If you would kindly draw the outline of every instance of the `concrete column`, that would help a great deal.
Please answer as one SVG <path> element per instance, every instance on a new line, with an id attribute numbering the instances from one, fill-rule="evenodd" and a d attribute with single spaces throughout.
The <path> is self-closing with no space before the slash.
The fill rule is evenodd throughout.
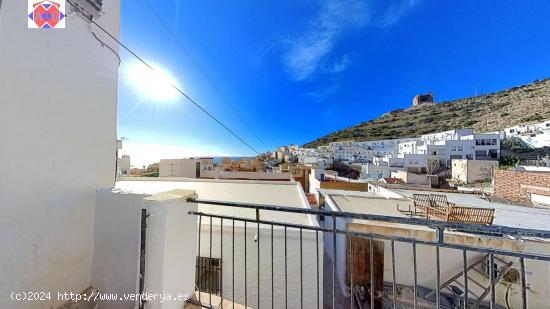
<path id="1" fill-rule="evenodd" d="M 188 202 L 188 199 L 194 196 L 194 191 L 184 190 L 173 190 L 155 195 L 144 199 L 144 206 L 150 215 L 147 221 L 145 284 L 144 294 L 157 297 L 146 301 L 145 308 L 182 308 L 186 300 L 192 297 L 195 287 L 195 269 L 197 246 L 197 218 L 188 211 L 197 211 L 197 204 Z"/>

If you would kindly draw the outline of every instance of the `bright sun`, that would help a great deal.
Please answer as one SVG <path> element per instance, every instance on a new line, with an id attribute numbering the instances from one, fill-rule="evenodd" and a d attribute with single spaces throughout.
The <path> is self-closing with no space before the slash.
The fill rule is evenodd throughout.
<path id="1" fill-rule="evenodd" d="M 177 85 L 174 79 L 164 70 L 155 66 L 155 70 L 152 70 L 143 64 L 137 62 L 132 64 L 128 67 L 128 71 L 127 73 L 132 83 L 136 89 L 138 91 L 143 95 L 155 101 L 166 101 L 175 99 L 178 95 L 177 90 L 171 85 Z"/>

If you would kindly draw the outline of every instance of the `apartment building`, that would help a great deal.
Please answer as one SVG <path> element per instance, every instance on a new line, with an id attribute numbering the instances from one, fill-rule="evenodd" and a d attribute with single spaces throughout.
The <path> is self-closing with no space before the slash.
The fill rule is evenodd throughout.
<path id="1" fill-rule="evenodd" d="M 498 133 L 487 133 L 483 134 L 476 134 L 472 136 L 475 141 L 475 148 L 474 159 L 479 160 L 495 160 L 500 158 L 500 149 L 501 135 Z"/>
<path id="2" fill-rule="evenodd" d="M 537 148 L 546 146 L 550 146 L 550 120 L 545 120 L 547 121 L 529 123 L 515 126 L 504 129 L 505 137 L 515 137 L 519 138 L 525 142 L 529 145 Z"/>
<path id="3" fill-rule="evenodd" d="M 130 173 L 131 165 L 130 156 L 128 155 L 122 155 L 118 160 L 117 166 L 118 170 L 118 174 L 123 175 L 127 175 Z"/>
<path id="4" fill-rule="evenodd" d="M 458 129 L 422 135 L 416 138 L 406 138 L 400 139 L 356 142 L 352 140 L 328 143 L 329 145 L 320 146 L 316 149 L 297 148 L 293 152 L 301 163 L 316 161 L 315 157 L 322 158 L 328 158 L 342 162 L 349 165 L 353 164 L 358 165 L 364 164 L 364 179 L 380 174 L 389 177 L 390 169 L 382 167 L 378 168 L 373 166 L 389 166 L 411 171 L 424 172 L 428 169 L 428 158 L 435 156 L 442 162 L 442 166 L 450 167 L 452 159 L 481 160 L 498 160 L 500 156 L 500 142 L 503 134 L 497 133 L 487 133 L 475 134 L 472 129 Z"/>
<path id="5" fill-rule="evenodd" d="M 159 165 L 159 177 L 178 177 L 197 178 L 201 178 L 201 173 L 214 170 L 213 158 L 189 158 L 185 159 L 161 159 Z"/>

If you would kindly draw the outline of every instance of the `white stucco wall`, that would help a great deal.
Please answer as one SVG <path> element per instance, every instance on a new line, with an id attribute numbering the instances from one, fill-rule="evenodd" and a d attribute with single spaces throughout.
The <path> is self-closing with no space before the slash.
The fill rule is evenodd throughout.
<path id="1" fill-rule="evenodd" d="M 487 181 L 491 180 L 492 174 L 494 169 L 497 169 L 499 165 L 499 161 L 481 160 L 452 160 L 452 177 L 461 181 L 465 183 L 472 183 L 482 181 Z"/>
<path id="2" fill-rule="evenodd" d="M 368 188 L 368 192 L 375 192 L 387 198 L 403 198 L 403 196 L 391 190 L 384 188 L 384 187 L 369 183 Z"/>
<path id="3" fill-rule="evenodd" d="M 308 193 L 314 194 L 318 202 L 319 200 L 319 194 L 318 189 L 320 189 L 321 183 L 318 178 L 320 176 L 316 176 L 320 174 L 318 169 L 312 169 L 308 177 L 309 177 L 309 191 Z"/>
<path id="4" fill-rule="evenodd" d="M 197 211 L 197 205 L 193 203 L 188 203 L 185 199 L 153 200 L 154 196 L 146 199 L 144 204 L 148 212 L 147 224 L 146 249 L 145 256 L 146 260 L 145 269 L 144 292 L 150 295 L 171 295 L 172 300 L 164 300 L 160 298 L 152 299 L 145 302 L 145 309 L 181 309 L 185 304 L 187 299 L 190 299 L 195 289 L 194 275 L 195 271 L 195 252 L 197 252 L 196 235 L 198 231 L 196 217 L 187 212 L 192 211 Z"/>
<path id="5" fill-rule="evenodd" d="M 67 16 L 65 29 L 27 29 L 27 1 L 3 0 L 0 14 L 0 160 L 6 163 L 0 183 L 0 204 L 3 210 L 0 223 L 4 232 L 0 234 L 0 246 L 10 249 L 0 252 L 1 275 L 3 279 L 0 283 L 0 308 L 48 308 L 60 306 L 63 301 L 13 303 L 7 296 L 12 291 L 54 291 L 80 292 L 90 286 L 93 249 L 93 233 L 95 188 L 112 186 L 114 181 L 116 156 L 116 116 L 118 59 L 112 52 L 100 45 L 91 34 L 88 23 L 76 16 Z M 104 1 L 104 13 L 98 21 L 116 36 L 119 31 L 119 1 Z"/>
<path id="6" fill-rule="evenodd" d="M 274 288 L 274 308 L 285 308 L 285 264 L 284 229 L 280 227 L 274 226 L 273 249 L 273 272 L 271 270 L 271 226 L 261 224 L 259 237 L 260 249 L 260 307 L 271 307 L 272 296 L 271 291 L 271 278 L 273 274 Z M 219 219 L 213 219 L 212 226 L 212 258 L 222 258 L 223 280 L 223 297 L 227 299 L 233 299 L 233 226 L 231 220 L 224 220 L 223 227 L 223 256 L 221 256 L 221 225 Z M 317 308 L 317 269 L 316 236 L 314 231 L 302 230 L 302 260 L 303 308 Z M 300 308 L 300 234 L 298 229 L 287 228 L 287 294 L 288 308 Z M 246 232 L 246 269 L 247 303 L 249 307 L 257 308 L 258 282 L 257 274 L 258 268 L 258 257 L 257 224 L 248 222 Z M 245 256 L 244 252 L 245 234 L 244 223 L 236 221 L 235 226 L 234 262 L 235 264 L 234 283 L 235 303 L 245 304 Z M 201 234 L 201 256 L 210 258 L 210 227 L 208 218 L 203 216 Z M 323 234 L 319 233 L 318 249 L 319 253 L 319 304 L 323 304 L 322 286 L 323 282 Z M 203 303 L 209 300 L 203 299 Z"/>
<path id="7" fill-rule="evenodd" d="M 259 180 L 286 180 L 290 181 L 292 176 L 288 173 L 276 172 L 251 172 L 229 171 L 223 171 L 217 170 L 215 171 L 203 170 L 200 175 L 202 178 L 225 179 L 236 179 Z"/>
<path id="8" fill-rule="evenodd" d="M 346 286 L 345 276 L 346 264 L 346 236 L 342 234 L 336 234 L 336 260 L 334 257 L 334 238 L 332 233 L 324 233 L 324 245 L 327 255 L 331 259 L 331 263 L 336 262 L 336 272 L 338 283 L 344 295 L 350 295 L 349 290 Z M 345 231 L 347 220 L 343 218 L 336 218 L 336 229 Z M 325 217 L 323 227 L 327 229 L 333 229 L 333 219 L 330 217 Z M 326 274 L 327 275 L 332 275 L 332 269 Z M 328 202 L 326 205 L 330 206 Z M 333 209 L 327 209 L 328 210 L 335 210 Z M 331 282 L 332 278 L 328 281 Z"/>
<path id="9" fill-rule="evenodd" d="M 119 169 L 122 174 L 126 175 L 130 173 L 131 165 L 130 156 L 128 155 L 122 155 L 120 159 L 119 160 L 119 165 L 120 163 Z"/>
<path id="10" fill-rule="evenodd" d="M 97 192 L 97 203 L 95 214 L 94 256 L 93 261 L 92 284 L 95 288 L 104 293 L 135 293 L 138 287 L 140 230 L 141 210 L 144 206 L 143 198 L 149 195 L 127 194 L 112 193 L 110 188 Z M 127 308 L 134 305 L 134 301 L 118 301 L 116 302 L 100 304 L 109 308 Z"/>
<path id="11" fill-rule="evenodd" d="M 199 161 L 195 159 L 161 159 L 159 165 L 159 177 L 181 177 L 196 178 L 196 163 Z"/>
<path id="12" fill-rule="evenodd" d="M 144 293 L 162 295 L 169 292 L 174 297 L 181 293 L 191 295 L 194 290 L 195 256 L 197 251 L 196 238 L 197 232 L 196 217 L 187 213 L 198 209 L 196 205 L 181 199 L 151 200 L 156 197 L 145 194 L 131 194 L 123 192 L 114 192 L 107 189 L 98 191 L 95 218 L 95 228 L 92 285 L 102 293 L 117 296 L 118 300 L 102 301 L 99 306 L 106 309 L 133 308 L 138 300 L 124 299 L 125 295 L 136 294 L 139 290 L 139 266 L 141 231 L 141 210 L 146 209 L 148 214 L 146 231 L 145 276 Z M 161 302 L 158 300 L 146 302 L 146 308 L 180 308 L 183 304 L 182 300 Z"/>

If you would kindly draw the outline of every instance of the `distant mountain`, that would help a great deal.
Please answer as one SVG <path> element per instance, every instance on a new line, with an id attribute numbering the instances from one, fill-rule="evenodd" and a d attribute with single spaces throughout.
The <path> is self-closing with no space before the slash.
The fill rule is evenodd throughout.
<path id="1" fill-rule="evenodd" d="M 523 123 L 550 119 L 550 78 L 544 80 L 485 95 L 438 103 L 430 106 L 424 106 L 389 112 L 375 119 L 344 129 L 326 135 L 304 145 L 304 147 L 315 147 L 335 141 L 349 140 L 364 141 L 413 137 L 425 134 L 460 128 L 472 128 L 477 132 L 490 132 Z"/>

